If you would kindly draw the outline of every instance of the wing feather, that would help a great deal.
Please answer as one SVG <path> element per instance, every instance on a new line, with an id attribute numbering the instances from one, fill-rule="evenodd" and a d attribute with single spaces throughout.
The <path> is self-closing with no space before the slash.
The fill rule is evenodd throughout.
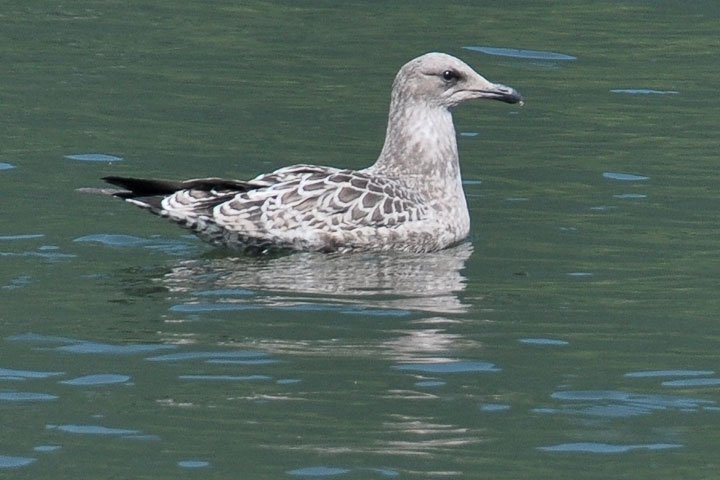
<path id="1" fill-rule="evenodd" d="M 420 196 L 397 179 L 373 176 L 366 172 L 308 165 L 295 165 L 261 175 L 249 181 L 230 180 L 211 177 L 181 181 L 119 177 L 108 177 L 104 180 L 127 190 L 116 192 L 117 196 L 172 220 L 189 229 L 211 243 L 238 246 L 244 245 L 246 249 L 289 248 L 333 249 L 335 245 L 352 242 L 352 238 L 372 238 L 380 229 L 389 232 L 426 216 L 428 207 Z"/>

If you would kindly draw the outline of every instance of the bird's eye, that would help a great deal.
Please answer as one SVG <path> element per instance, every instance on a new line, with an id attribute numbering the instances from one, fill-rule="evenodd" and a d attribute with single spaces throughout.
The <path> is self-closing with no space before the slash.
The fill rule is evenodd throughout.
<path id="1" fill-rule="evenodd" d="M 456 72 L 452 70 L 447 70 L 442 73 L 443 80 L 447 81 L 451 81 L 456 80 L 460 78 L 457 72 Z"/>

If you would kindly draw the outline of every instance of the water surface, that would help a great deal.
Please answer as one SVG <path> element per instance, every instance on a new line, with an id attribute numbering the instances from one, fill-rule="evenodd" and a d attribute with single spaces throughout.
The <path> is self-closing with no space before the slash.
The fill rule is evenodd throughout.
<path id="1" fill-rule="evenodd" d="M 0 304 L 0 470 L 19 478 L 283 478 L 701 479 L 716 476 L 720 415 L 717 191 L 718 113 L 717 10 L 715 2 L 615 1 L 561 3 L 540 1 L 363 4 L 275 2 L 75 2 L 60 4 L 42 1 L 10 3 L 3 8 L 0 139 Z M 455 114 L 465 187 L 473 223 L 469 242 L 433 255 L 292 255 L 250 259 L 212 250 L 176 227 L 113 199 L 77 193 L 77 188 L 101 186 L 100 176 L 125 175 L 189 178 L 209 175 L 245 178 L 292 163 L 326 163 L 341 167 L 365 167 L 377 156 L 383 139 L 391 81 L 402 63 L 432 49 L 459 56 L 492 80 L 515 86 L 527 99 L 523 108 L 490 102 L 462 106 Z"/>

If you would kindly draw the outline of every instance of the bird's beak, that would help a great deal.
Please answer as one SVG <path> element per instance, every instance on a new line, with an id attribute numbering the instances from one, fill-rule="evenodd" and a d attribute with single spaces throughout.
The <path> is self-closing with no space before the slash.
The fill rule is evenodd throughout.
<path id="1" fill-rule="evenodd" d="M 520 93 L 511 87 L 500 84 L 491 84 L 491 88 L 481 90 L 477 91 L 482 95 L 478 98 L 484 98 L 496 100 L 511 104 L 518 104 L 523 105 L 523 99 Z"/>
<path id="2" fill-rule="evenodd" d="M 479 78 L 476 79 L 470 89 L 473 93 L 475 98 L 480 98 L 498 100 L 506 103 L 523 105 L 523 98 L 514 88 L 501 84 L 493 83 L 478 75 Z"/>

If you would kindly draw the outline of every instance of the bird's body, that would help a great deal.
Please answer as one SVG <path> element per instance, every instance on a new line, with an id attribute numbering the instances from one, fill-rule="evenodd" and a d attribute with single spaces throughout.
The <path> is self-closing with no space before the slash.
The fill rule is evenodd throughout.
<path id="1" fill-rule="evenodd" d="M 278 249 L 346 252 L 357 250 L 393 250 L 417 252 L 435 251 L 462 241 L 469 233 L 470 221 L 461 180 L 455 133 L 450 109 L 464 101 L 475 98 L 490 98 L 512 103 L 520 103 L 521 97 L 511 88 L 489 82 L 455 57 L 439 53 L 430 53 L 414 59 L 402 67 L 394 82 L 385 143 L 376 164 L 361 170 L 349 170 L 313 165 L 298 165 L 282 168 L 247 181 L 206 178 L 180 182 L 107 176 L 105 180 L 127 190 L 112 192 L 117 196 L 189 228 L 201 238 L 215 245 L 244 251 L 261 252 Z"/>

